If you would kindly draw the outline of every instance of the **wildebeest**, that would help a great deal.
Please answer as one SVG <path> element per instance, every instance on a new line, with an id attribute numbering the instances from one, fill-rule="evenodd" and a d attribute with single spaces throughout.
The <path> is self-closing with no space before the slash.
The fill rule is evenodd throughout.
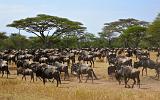
<path id="1" fill-rule="evenodd" d="M 26 81 L 26 76 L 31 76 L 31 82 L 33 80 L 34 83 L 34 73 L 32 69 L 20 67 L 18 68 L 17 69 L 17 75 L 21 74 L 22 76 L 22 81 L 24 77 L 25 79 Z"/>
<path id="2" fill-rule="evenodd" d="M 43 65 L 38 67 L 36 70 L 36 74 L 43 79 L 43 84 L 45 84 L 47 78 L 48 79 L 56 79 L 57 83 L 57 88 L 60 82 L 61 85 L 60 73 L 57 69 L 57 67 L 45 64 L 43 64 Z"/>
<path id="3" fill-rule="evenodd" d="M 136 55 L 135 53 L 136 57 L 136 61 L 138 57 L 138 59 L 141 59 L 142 56 L 144 56 L 148 58 L 150 58 L 150 54 L 149 51 L 136 50 Z"/>
<path id="4" fill-rule="evenodd" d="M 157 71 L 158 68 L 160 64 L 157 63 L 145 56 L 141 57 L 141 58 L 138 62 L 134 62 L 134 66 L 135 68 L 142 67 L 143 67 L 142 70 L 142 75 L 143 77 L 143 72 L 145 68 L 146 74 L 147 76 L 147 68 L 151 69 L 155 69 Z"/>
<path id="5" fill-rule="evenodd" d="M 7 79 L 9 74 L 10 74 L 8 66 L 8 62 L 4 60 L 0 59 L 0 70 L 2 73 L 2 78 L 4 74 L 6 71 L 7 77 Z"/>
<path id="6" fill-rule="evenodd" d="M 5 61 L 1 59 L 0 60 L 0 70 L 2 73 L 2 78 L 4 74 L 6 71 L 7 77 L 7 79 L 9 74 L 10 74 L 7 61 Z"/>
<path id="7" fill-rule="evenodd" d="M 8 63 L 12 64 L 10 63 L 13 62 L 11 63 L 15 62 L 15 55 L 11 54 L 9 55 L 8 55 L 7 59 Z"/>
<path id="8" fill-rule="evenodd" d="M 118 70 L 116 70 L 115 76 L 119 83 L 120 85 L 122 78 L 124 78 L 125 84 L 125 89 L 128 85 L 129 87 L 131 86 L 127 84 L 130 79 L 132 79 L 134 81 L 132 85 L 132 89 L 136 83 L 136 79 L 137 81 L 137 86 L 138 84 L 140 89 L 140 71 L 135 69 L 135 68 L 130 67 L 132 66 L 120 66 L 122 67 Z"/>
<path id="9" fill-rule="evenodd" d="M 81 81 L 81 77 L 79 77 L 83 75 L 81 74 L 87 74 L 87 77 L 85 82 L 88 82 L 86 81 L 90 78 L 88 77 L 91 77 L 92 81 L 93 84 L 93 77 L 94 75 L 95 79 L 98 79 L 90 65 L 86 64 L 76 63 L 71 66 L 71 71 L 72 75 L 73 73 L 77 73 L 76 74 L 79 80 L 79 82 L 83 82 Z"/>
<path id="10" fill-rule="evenodd" d="M 69 77 L 68 65 L 63 64 L 58 62 L 55 62 L 53 65 L 58 68 L 56 68 L 60 73 L 60 75 L 63 71 L 64 73 L 64 79 L 65 81 L 66 77 L 70 78 Z"/>
<path id="11" fill-rule="evenodd" d="M 88 65 L 88 61 L 89 61 L 92 67 L 92 64 L 94 68 L 94 58 L 93 60 L 94 56 L 92 55 L 79 55 L 78 59 L 79 63 L 82 59 L 84 63 L 86 60 Z"/>

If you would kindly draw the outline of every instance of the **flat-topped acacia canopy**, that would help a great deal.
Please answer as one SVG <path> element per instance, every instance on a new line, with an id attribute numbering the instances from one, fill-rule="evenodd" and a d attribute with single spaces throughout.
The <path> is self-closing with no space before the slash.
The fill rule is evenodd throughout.
<path id="1" fill-rule="evenodd" d="M 47 43 L 49 39 L 48 37 L 50 36 L 51 37 L 55 36 L 54 37 L 61 35 L 62 34 L 76 33 L 75 34 L 83 33 L 85 31 L 86 27 L 83 27 L 83 24 L 79 22 L 72 21 L 66 18 L 61 18 L 56 16 L 52 16 L 43 14 L 40 14 L 35 17 L 32 17 L 18 20 L 14 21 L 10 24 L 6 25 L 9 27 L 13 27 L 16 28 L 20 30 L 23 30 L 27 32 L 32 33 L 39 37 L 42 41 L 43 42 L 45 47 L 47 46 Z"/>

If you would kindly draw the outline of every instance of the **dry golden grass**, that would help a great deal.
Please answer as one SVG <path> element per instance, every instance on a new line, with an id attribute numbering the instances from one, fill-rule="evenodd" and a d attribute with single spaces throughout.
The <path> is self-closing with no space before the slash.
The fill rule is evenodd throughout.
<path id="1" fill-rule="evenodd" d="M 160 81 L 156 80 L 153 78 L 151 78 L 155 75 L 154 70 L 149 70 L 148 76 L 141 77 L 141 82 L 142 84 L 140 89 L 136 86 L 132 89 L 128 88 L 124 88 L 124 85 L 119 85 L 117 84 L 119 83 L 114 80 L 109 79 L 107 75 L 107 64 L 103 62 L 99 61 L 98 60 L 95 64 L 96 69 L 95 67 L 94 69 L 97 75 L 100 79 L 99 80 L 95 80 L 93 85 L 89 79 L 88 83 L 84 83 L 84 79 L 82 83 L 78 83 L 78 82 L 77 78 L 75 78 L 71 77 L 70 81 L 62 81 L 62 84 L 58 87 L 56 87 L 56 83 L 46 82 L 48 83 L 44 86 L 40 80 L 36 82 L 30 82 L 30 78 L 29 77 L 26 82 L 25 80 L 22 81 L 20 76 L 12 75 L 16 72 L 12 70 L 12 74 L 9 79 L 4 78 L 0 78 L 0 100 L 160 100 Z M 152 59 L 155 59 L 155 54 L 152 54 Z"/>

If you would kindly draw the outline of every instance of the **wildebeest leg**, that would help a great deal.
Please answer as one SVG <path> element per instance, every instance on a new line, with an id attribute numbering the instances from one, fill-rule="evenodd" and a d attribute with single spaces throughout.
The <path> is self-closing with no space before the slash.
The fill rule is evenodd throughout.
<path id="1" fill-rule="evenodd" d="M 25 78 L 25 82 L 26 80 L 26 75 L 24 76 Z"/>
<path id="2" fill-rule="evenodd" d="M 80 76 L 80 74 L 78 74 L 79 83 L 82 83 Z"/>
<path id="3" fill-rule="evenodd" d="M 81 79 L 83 79 L 83 75 L 81 73 L 80 75 Z"/>
<path id="4" fill-rule="evenodd" d="M 125 82 L 125 88 L 127 88 L 127 85 L 130 87 L 127 83 L 128 83 L 127 78 L 127 77 L 124 78 Z"/>
<path id="5" fill-rule="evenodd" d="M 65 73 L 65 78 L 68 77 L 69 80 L 69 74 L 67 70 Z M 64 80 L 65 80 L 66 79 L 64 79 Z"/>
<path id="6" fill-rule="evenodd" d="M 59 75 L 58 80 L 61 85 L 61 80 Z"/>
<path id="7" fill-rule="evenodd" d="M 64 80 L 65 80 L 67 75 L 65 71 L 64 76 Z"/>
<path id="8" fill-rule="evenodd" d="M 43 83 L 45 86 L 45 78 L 43 78 Z"/>
<path id="9" fill-rule="evenodd" d="M 121 79 L 118 79 L 119 85 L 121 85 Z"/>
<path id="10" fill-rule="evenodd" d="M 2 71 L 2 78 L 4 74 L 4 71 Z"/>
<path id="11" fill-rule="evenodd" d="M 39 77 L 40 81 L 42 81 L 41 77 Z"/>
<path id="12" fill-rule="evenodd" d="M 94 70 L 90 69 L 87 71 L 88 75 L 86 82 L 89 78 L 90 76 L 92 80 L 92 84 L 93 82 L 93 77 L 92 73 L 93 75 L 93 71 Z"/>
<path id="13" fill-rule="evenodd" d="M 36 75 L 36 82 L 39 78 L 40 81 L 42 81 L 41 77 L 40 77 Z"/>
<path id="14" fill-rule="evenodd" d="M 7 76 L 8 79 L 8 76 L 10 73 L 8 69 L 6 70 Z"/>
<path id="15" fill-rule="evenodd" d="M 140 72 L 139 71 L 137 78 L 137 86 L 138 84 L 140 89 L 140 77 L 139 76 Z"/>
<path id="16" fill-rule="evenodd" d="M 59 81 L 60 80 L 56 79 L 57 83 L 57 87 L 58 87 Z"/>
<path id="17" fill-rule="evenodd" d="M 34 83 L 34 75 L 35 74 L 31 73 L 31 82 L 33 80 Z"/>
<path id="18" fill-rule="evenodd" d="M 52 83 L 54 83 L 54 79 L 53 77 Z"/>
<path id="19" fill-rule="evenodd" d="M 90 61 L 91 66 L 92 68 L 92 61 Z"/>
<path id="20" fill-rule="evenodd" d="M 7 77 L 8 79 L 8 74 L 9 74 L 7 71 Z"/>
<path id="21" fill-rule="evenodd" d="M 137 53 L 136 55 L 136 61 L 137 59 Z"/>
<path id="22" fill-rule="evenodd" d="M 89 76 L 88 74 L 85 82 L 86 84 L 88 79 L 89 79 Z"/>
<path id="23" fill-rule="evenodd" d="M 127 88 L 127 79 L 125 77 L 125 88 Z"/>
<path id="24" fill-rule="evenodd" d="M 57 74 L 55 78 L 57 82 L 57 88 L 60 82 L 61 85 L 61 83 L 60 74 Z"/>
<path id="25" fill-rule="evenodd" d="M 54 76 L 54 80 L 55 78 L 57 82 L 57 88 L 59 83 L 61 84 L 61 81 L 60 74 L 58 73 Z"/>
<path id="26" fill-rule="evenodd" d="M 127 82 L 127 84 L 130 79 L 128 77 Z"/>
<path id="27" fill-rule="evenodd" d="M 92 70 L 91 74 L 92 84 L 93 82 L 93 72 Z"/>
<path id="28" fill-rule="evenodd" d="M 93 69 L 94 67 L 94 61 L 92 59 L 93 65 Z"/>
<path id="29" fill-rule="evenodd" d="M 24 76 L 23 74 L 22 79 L 23 81 Z"/>
<path id="30" fill-rule="evenodd" d="M 98 79 L 94 72 L 95 71 L 92 71 L 93 75 L 95 78 L 96 79 Z"/>
<path id="31" fill-rule="evenodd" d="M 134 77 L 133 80 L 134 81 L 132 85 L 132 89 L 136 83 L 136 81 Z"/>
<path id="32" fill-rule="evenodd" d="M 143 72 L 144 68 L 143 66 L 142 72 L 142 76 L 143 76 Z"/>

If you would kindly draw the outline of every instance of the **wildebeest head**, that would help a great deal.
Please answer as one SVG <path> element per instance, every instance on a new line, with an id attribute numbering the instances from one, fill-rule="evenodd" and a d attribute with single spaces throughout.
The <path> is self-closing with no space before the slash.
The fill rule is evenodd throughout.
<path id="1" fill-rule="evenodd" d="M 142 66 L 141 62 L 139 60 L 138 62 L 134 62 L 134 68 L 138 68 Z"/>
<path id="2" fill-rule="evenodd" d="M 79 68 L 79 64 L 78 63 L 74 63 L 73 65 L 72 63 L 71 70 L 72 75 L 74 73 L 72 72 L 77 72 L 78 68 Z"/>

